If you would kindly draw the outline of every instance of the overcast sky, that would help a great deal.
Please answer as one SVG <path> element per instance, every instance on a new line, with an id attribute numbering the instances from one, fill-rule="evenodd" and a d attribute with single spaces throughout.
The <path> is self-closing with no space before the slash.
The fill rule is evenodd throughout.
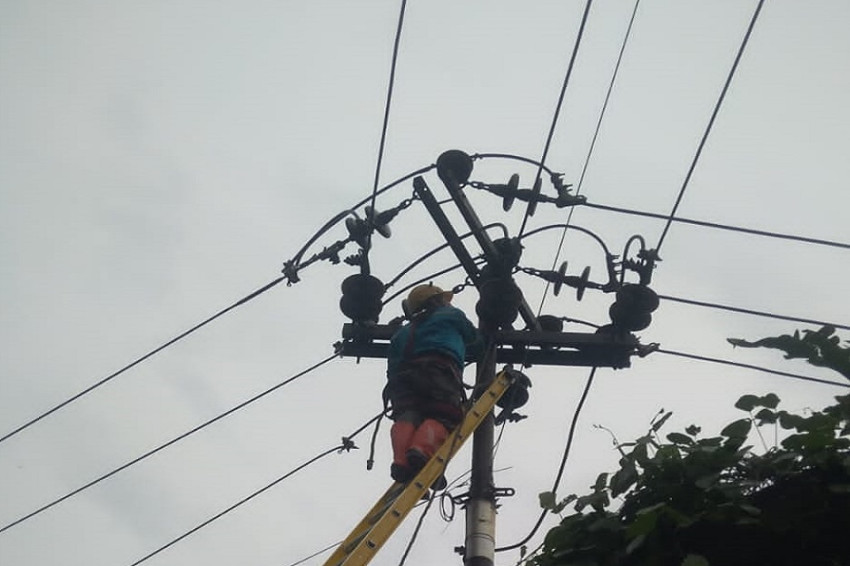
<path id="1" fill-rule="evenodd" d="M 399 1 L 8 1 L 0 3 L 0 284 L 0 431 L 3 435 L 278 276 L 281 267 L 326 220 L 371 194 Z M 272 290 L 0 445 L 0 524 L 5 525 L 328 357 L 346 319 L 338 309 L 339 283 L 356 269 L 322 262 L 302 271 L 301 283 Z M 848 243 L 850 93 L 850 4 L 841 0 L 767 1 L 679 209 L 682 217 Z M 5 566 L 127 566 L 340 441 L 379 411 L 384 363 L 346 358 L 331 363 L 160 453 L 0 534 L 0 562 Z M 579 0 L 516 2 L 409 2 L 403 30 L 381 184 L 433 163 L 444 150 L 510 153 L 540 159 L 583 9 Z M 757 2 L 643 0 L 581 191 L 590 202 L 667 214 L 673 206 Z M 741 394 L 776 392 L 788 411 L 824 407 L 842 388 L 656 354 L 620 370 L 600 369 L 587 401 L 559 494 L 583 493 L 599 472 L 614 470 L 618 459 L 605 425 L 623 442 L 642 434 L 660 408 L 674 411 L 667 432 L 696 423 L 709 435 L 740 415 L 732 406 Z M 378 437 L 375 470 L 365 471 L 371 428 L 356 438 L 359 450 L 327 457 L 156 556 L 146 564 L 287 566 L 343 538 L 387 485 L 390 454 L 386 423 Z M 850 323 L 848 250 L 674 224 L 665 238 L 652 286 L 662 294 L 844 324 Z M 537 493 L 550 489 L 588 368 L 533 367 L 528 419 L 506 427 L 496 460 L 496 485 L 517 490 L 499 503 L 497 546 L 512 544 L 525 536 L 538 515 Z M 591 11 L 546 165 L 578 182 L 634 3 L 599 0 Z M 665 348 L 841 381 L 841 377 L 765 350 L 733 350 L 725 340 L 783 334 L 806 325 L 665 302 L 640 338 Z M 375 238 L 372 272 L 385 282 L 443 240 L 424 208 L 417 202 L 394 221 L 392 239 Z M 664 225 L 659 221 L 580 207 L 571 221 L 598 234 L 617 255 L 633 233 L 656 245 Z M 463 512 L 448 524 L 432 509 L 408 564 L 451 563 L 463 538 Z M 605 324 L 612 296 L 589 290 L 580 304 L 569 289 L 546 300 L 543 312 Z M 572 275 L 591 265 L 591 280 L 604 281 L 604 256 L 592 238 L 569 232 L 563 256 Z M 529 188 L 536 169 L 520 162 L 488 159 L 476 162 L 474 180 L 503 183 L 515 171 Z M 560 233 L 551 231 L 526 239 L 522 266 L 550 269 Z M 524 207 L 504 213 L 497 197 L 469 194 L 484 223 L 500 221 L 516 236 Z M 412 516 L 373 562 L 381 566 L 397 564 L 415 525 Z M 401 286 L 456 263 L 449 251 L 429 260 L 401 281 Z M 543 295 L 543 282 L 522 274 L 516 278 L 535 310 Z M 565 221 L 567 210 L 541 207 L 527 229 Z M 378 208 L 394 207 L 413 193 L 409 181 L 379 198 Z M 450 480 L 468 470 L 468 448 L 449 467 Z M 454 302 L 472 315 L 477 296 L 468 288 Z M 339 226 L 317 243 L 311 253 L 347 235 Z M 434 281 L 448 288 L 464 281 L 455 271 Z M 383 322 L 401 313 L 397 300 L 382 313 Z M 433 173 L 425 178 L 441 199 L 445 192 Z M 497 556 L 499 565 L 516 563 L 517 551 Z M 558 521 L 550 516 L 532 546 Z"/>

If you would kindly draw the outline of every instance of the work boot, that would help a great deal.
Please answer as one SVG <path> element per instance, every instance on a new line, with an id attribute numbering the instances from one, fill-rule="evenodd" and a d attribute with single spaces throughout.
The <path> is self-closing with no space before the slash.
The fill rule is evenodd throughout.
<path id="1" fill-rule="evenodd" d="M 411 470 L 411 479 L 417 475 L 426 465 L 429 459 L 421 452 L 415 449 L 412 449 L 407 452 L 406 456 Z M 430 486 L 432 490 L 439 491 L 445 489 L 447 486 L 447 480 L 442 473 Z"/>
<path id="2" fill-rule="evenodd" d="M 391 478 L 396 481 L 402 483 L 407 483 L 416 476 L 413 474 L 409 467 L 401 464 L 393 463 L 391 465 L 390 472 Z"/>

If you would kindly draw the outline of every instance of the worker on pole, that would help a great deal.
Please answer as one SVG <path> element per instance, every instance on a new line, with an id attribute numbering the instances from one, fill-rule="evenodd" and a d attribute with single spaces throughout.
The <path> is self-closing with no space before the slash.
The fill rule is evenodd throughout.
<path id="1" fill-rule="evenodd" d="M 394 422 L 390 432 L 393 456 L 390 473 L 393 479 L 400 482 L 409 482 L 424 466 L 463 418 L 463 404 L 466 398 L 462 377 L 462 372 L 468 348 L 476 350 L 481 347 L 481 338 L 475 327 L 460 309 L 450 306 L 453 294 L 433 284 L 416 286 L 402 303 L 408 322 L 392 335 L 388 356 L 387 383 L 383 393 L 384 400 L 392 409 L 390 417 Z M 447 481 L 442 477 L 433 485 L 434 489 L 444 489 Z"/>

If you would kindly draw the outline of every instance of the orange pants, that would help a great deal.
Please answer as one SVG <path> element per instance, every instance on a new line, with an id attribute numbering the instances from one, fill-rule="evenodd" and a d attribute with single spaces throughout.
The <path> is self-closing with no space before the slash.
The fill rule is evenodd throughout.
<path id="1" fill-rule="evenodd" d="M 424 456 L 425 461 L 429 460 L 444 442 L 448 436 L 448 429 L 437 420 L 425 418 L 420 424 L 406 420 L 400 419 L 395 421 L 390 432 L 393 454 L 393 463 L 406 468 L 409 467 L 408 455 L 409 451 L 415 451 Z"/>

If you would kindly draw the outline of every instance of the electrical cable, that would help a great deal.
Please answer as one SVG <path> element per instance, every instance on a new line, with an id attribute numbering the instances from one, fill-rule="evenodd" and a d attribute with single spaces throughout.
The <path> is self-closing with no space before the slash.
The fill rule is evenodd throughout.
<path id="1" fill-rule="evenodd" d="M 415 260 L 406 267 L 391 280 L 383 286 L 385 290 L 393 286 L 405 275 L 424 261 L 449 247 L 450 243 L 445 243 L 433 249 Z M 484 232 L 496 227 L 501 228 L 504 237 L 507 237 L 507 229 L 505 225 L 501 223 L 492 223 L 481 227 Z M 461 241 L 476 233 L 476 231 L 470 231 L 458 237 Z"/>
<path id="2" fill-rule="evenodd" d="M 324 553 L 339 546 L 345 540 L 340 540 L 308 556 L 286 566 L 298 566 L 303 563 Z"/>
<path id="3" fill-rule="evenodd" d="M 655 250 L 659 251 L 664 241 L 684 195 L 713 125 L 732 80 L 764 3 L 764 0 L 759 0 L 745 35 L 740 46 L 734 61 L 705 131 L 699 144 L 695 155 L 687 173 L 674 205 L 668 217 L 668 220 L 662 232 Z"/>
<path id="4" fill-rule="evenodd" d="M 576 187 L 575 193 L 577 197 L 581 192 L 583 183 L 598 137 L 623 57 L 629 39 L 639 6 L 641 0 L 636 0 L 631 15 L 605 97 L 595 129 Z M 560 239 L 551 269 L 555 270 L 561 254 L 567 233 L 567 228 L 571 223 L 576 207 L 570 207 L 565 226 Z M 551 284 L 547 280 L 537 313 L 538 317 L 543 309 Z"/>
<path id="5" fill-rule="evenodd" d="M 592 4 L 592 0 L 587 0 L 570 59 L 556 106 L 555 110 L 540 162 L 539 168 L 535 177 L 535 185 L 540 181 L 542 169 L 549 151 L 565 96 L 566 91 L 574 65 L 590 10 Z M 530 201 L 527 208 L 520 229 L 519 234 L 520 238 L 524 232 L 531 211 L 535 203 Z"/>
<path id="6" fill-rule="evenodd" d="M 782 315 L 719 304 L 658 294 L 659 299 L 671 301 L 691 305 L 717 309 L 769 318 L 822 326 L 830 326 L 846 330 L 850 330 L 850 326 L 841 324 L 810 319 Z"/>
<path id="7" fill-rule="evenodd" d="M 1 437 L 0 443 L 10 438 L 87 394 L 103 385 L 187 336 L 239 306 L 244 304 L 269 290 L 284 280 L 284 277 L 279 277 L 203 321 L 120 369 L 55 406 Z"/>
<path id="8" fill-rule="evenodd" d="M 570 452 L 579 416 L 586 400 L 594 379 L 596 373 L 597 367 L 594 366 L 591 370 L 572 419 L 566 444 L 557 475 L 552 489 L 552 493 L 556 493 L 562 478 L 568 456 Z M 501 552 L 516 549 L 526 544 L 537 532 L 549 510 L 544 509 L 538 519 L 531 531 L 526 537 L 517 543 L 504 547 L 496 548 L 494 552 Z"/>
<path id="9" fill-rule="evenodd" d="M 421 514 L 413 533 L 403 554 L 399 563 L 399 566 L 403 566 L 417 538 L 423 524 L 424 520 L 432 505 L 435 498 L 433 496 L 428 499 L 426 506 Z"/>
<path id="10" fill-rule="evenodd" d="M 398 290 L 392 295 L 382 301 L 382 305 L 386 305 L 409 289 L 430 280 L 455 270 L 461 268 L 463 264 L 459 263 L 429 275 L 411 283 L 404 287 Z M 487 260 L 481 256 L 473 259 L 479 264 Z"/>
<path id="11" fill-rule="evenodd" d="M 840 248 L 845 249 L 850 249 L 850 243 L 845 243 L 827 240 L 762 230 L 753 229 L 679 217 L 675 217 L 671 221 L 718 229 L 739 232 L 750 234 L 788 240 Z M 669 220 L 669 215 L 659 214 L 585 202 L 582 206 L 601 210 L 660 219 Z"/>
<path id="12" fill-rule="evenodd" d="M 300 267 L 301 259 L 312 244 L 332 227 L 346 216 L 372 200 L 371 194 L 348 209 L 338 214 L 321 227 L 286 264 L 294 266 L 296 270 Z M 419 175 L 423 175 L 436 167 L 436 164 L 430 164 L 398 178 L 377 191 L 376 196 L 380 196 L 391 189 Z"/>
<path id="13" fill-rule="evenodd" d="M 471 156 L 473 160 L 493 158 L 496 159 L 505 159 L 514 160 L 530 164 L 538 167 L 543 171 L 544 171 L 551 176 L 557 174 L 543 163 L 539 161 L 519 155 L 507 153 L 477 153 Z"/>
<path id="14" fill-rule="evenodd" d="M 1 533 L 43 512 L 93 486 L 111 477 L 137 463 L 171 446 L 206 427 L 222 419 L 299 378 L 317 369 L 323 365 L 338 357 L 338 354 L 334 354 L 257 395 L 235 406 L 223 413 L 209 420 L 157 447 L 97 478 L 55 500 L 0 528 Z"/>
<path id="15" fill-rule="evenodd" d="M 401 36 L 406 8 L 406 0 L 402 0 L 399 15 L 392 55 L 390 72 L 382 127 L 371 201 L 371 205 L 373 212 L 375 209 L 375 203 L 377 196 L 378 186 L 388 127 L 389 117 L 394 86 L 397 61 Z M 367 244 L 365 248 L 365 253 L 368 253 L 370 246 L 372 231 L 367 236 Z"/>
<path id="16" fill-rule="evenodd" d="M 321 459 L 335 452 L 349 451 L 352 447 L 356 448 L 352 440 L 353 438 L 380 417 L 384 413 L 379 413 L 350 435 L 342 438 L 342 443 L 321 453 L 293 469 L 264 487 L 256 491 L 193 528 L 131 564 L 130 566 L 137 566 L 177 543 L 259 495 L 270 489 L 291 476 Z"/>
<path id="17" fill-rule="evenodd" d="M 722 359 L 704 356 L 669 350 L 659 348 L 655 351 L 659 353 L 701 361 L 703 361 L 758 371 L 795 379 L 836 386 L 841 387 L 850 387 L 850 383 L 844 383 L 786 372 L 769 369 L 749 364 L 740 363 Z"/>

